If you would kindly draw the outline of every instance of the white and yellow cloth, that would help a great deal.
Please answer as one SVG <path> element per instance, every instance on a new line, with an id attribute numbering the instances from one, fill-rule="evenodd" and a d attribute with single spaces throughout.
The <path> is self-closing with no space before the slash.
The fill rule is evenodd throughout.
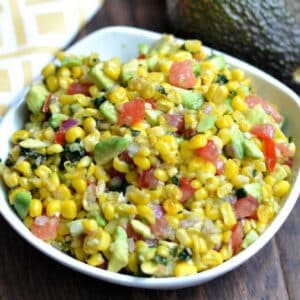
<path id="1" fill-rule="evenodd" d="M 0 0 L 0 116 L 4 114 L 8 107 L 24 87 L 41 71 L 42 67 L 50 61 L 55 52 L 67 45 L 75 36 L 79 30 L 97 11 L 101 6 L 104 0 Z"/>

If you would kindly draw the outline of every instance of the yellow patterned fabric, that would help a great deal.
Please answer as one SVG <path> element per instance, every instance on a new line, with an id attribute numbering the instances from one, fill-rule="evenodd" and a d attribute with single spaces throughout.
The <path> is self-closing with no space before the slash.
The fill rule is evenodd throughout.
<path id="1" fill-rule="evenodd" d="M 65 46 L 73 39 L 80 29 L 97 11 L 101 6 L 104 0 L 0 0 L 0 116 L 4 114 L 8 107 L 16 98 L 22 88 L 29 84 L 35 76 L 40 73 L 42 67 L 49 61 L 57 51 Z"/>

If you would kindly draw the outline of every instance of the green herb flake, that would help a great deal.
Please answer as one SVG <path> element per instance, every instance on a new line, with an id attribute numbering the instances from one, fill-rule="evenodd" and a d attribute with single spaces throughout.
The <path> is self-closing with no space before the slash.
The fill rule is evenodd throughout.
<path id="1" fill-rule="evenodd" d="M 162 85 L 156 85 L 156 90 L 160 93 L 166 96 L 168 95 L 168 94 L 165 89 Z"/>

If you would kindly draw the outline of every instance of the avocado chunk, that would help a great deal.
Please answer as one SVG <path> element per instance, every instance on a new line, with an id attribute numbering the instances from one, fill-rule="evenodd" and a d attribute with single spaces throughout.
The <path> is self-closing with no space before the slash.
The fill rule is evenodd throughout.
<path id="1" fill-rule="evenodd" d="M 242 133 L 239 129 L 237 125 L 234 124 L 231 129 L 232 145 L 234 152 L 234 156 L 232 156 L 239 159 L 243 159 L 244 155 L 244 151 L 243 144 L 245 139 Z"/>
<path id="2" fill-rule="evenodd" d="M 274 169 L 272 173 L 272 175 L 276 180 L 277 182 L 282 180 L 286 178 L 288 175 L 286 170 L 282 165 L 278 164 L 276 164 Z"/>
<path id="3" fill-rule="evenodd" d="M 218 71 L 223 69 L 226 65 L 225 57 L 222 55 L 216 55 L 214 54 L 208 58 L 208 62 L 209 60 L 215 67 Z"/>
<path id="4" fill-rule="evenodd" d="M 247 234 L 244 239 L 242 243 L 241 247 L 244 249 L 248 247 L 259 237 L 256 231 L 252 229 L 247 233 Z"/>
<path id="5" fill-rule="evenodd" d="M 94 152 L 94 158 L 97 164 L 101 165 L 106 163 L 113 159 L 113 158 L 117 156 L 125 150 L 126 150 L 129 144 L 129 140 L 125 138 L 121 137 L 111 137 L 106 139 L 105 139 L 96 144 Z"/>
<path id="6" fill-rule="evenodd" d="M 49 122 L 50 126 L 54 129 L 56 129 L 60 127 L 60 126 L 63 121 L 68 119 L 69 117 L 67 115 L 59 113 L 55 113 L 57 114 L 54 114 L 50 117 Z"/>
<path id="7" fill-rule="evenodd" d="M 127 266 L 128 262 L 129 251 L 128 248 L 127 236 L 126 232 L 122 227 L 118 226 L 115 231 L 114 237 L 114 241 L 111 245 L 110 247 L 111 257 L 108 264 L 108 270 L 114 272 L 118 272 L 123 268 Z"/>
<path id="8" fill-rule="evenodd" d="M 19 191 L 15 196 L 13 200 L 13 204 L 16 211 L 18 215 L 22 220 L 28 215 L 29 209 L 31 203 L 32 197 L 31 193 L 28 191 Z"/>
<path id="9" fill-rule="evenodd" d="M 145 43 L 142 43 L 138 45 L 139 54 L 141 55 L 141 54 L 146 56 L 149 52 L 150 51 L 150 47 L 149 45 Z"/>
<path id="10" fill-rule="evenodd" d="M 230 98 L 226 98 L 224 101 L 224 105 L 226 106 L 226 109 L 225 113 L 231 113 L 233 112 L 233 108 L 231 104 L 231 100 Z"/>
<path id="11" fill-rule="evenodd" d="M 37 139 L 34 139 L 30 138 L 25 140 L 21 142 L 20 141 L 20 146 L 24 148 L 31 149 L 36 149 L 46 147 L 47 145 L 46 143 Z"/>
<path id="12" fill-rule="evenodd" d="M 61 62 L 61 66 L 64 67 L 69 67 L 80 66 L 82 63 L 80 59 L 78 58 L 73 58 L 68 57 L 64 58 Z"/>
<path id="13" fill-rule="evenodd" d="M 101 63 L 99 63 L 92 68 L 89 75 L 94 84 L 96 84 L 98 88 L 102 89 L 107 90 L 111 89 L 115 84 L 115 82 L 107 76 L 104 73 L 103 68 L 103 64 Z"/>
<path id="14" fill-rule="evenodd" d="M 34 114 L 36 114 L 40 113 L 44 103 L 47 98 L 49 94 L 49 92 L 44 85 L 40 84 L 36 84 L 32 86 L 26 96 L 26 103 L 29 110 Z"/>
<path id="15" fill-rule="evenodd" d="M 201 133 L 206 131 L 209 130 L 214 127 L 217 116 L 215 115 L 204 115 L 199 122 L 197 128 L 197 132 Z"/>
<path id="16" fill-rule="evenodd" d="M 136 75 L 138 68 L 138 61 L 137 59 L 133 59 L 127 62 L 122 65 L 121 75 L 122 81 L 125 83 L 127 83 L 129 79 L 130 79 Z"/>
<path id="17" fill-rule="evenodd" d="M 181 102 L 184 108 L 189 109 L 197 110 L 203 103 L 204 101 L 202 94 L 199 93 L 199 92 L 191 90 L 187 90 L 180 88 L 174 87 L 175 91 L 177 91 L 181 98 Z"/>
<path id="18" fill-rule="evenodd" d="M 259 124 L 263 124 L 268 123 L 270 118 L 269 117 L 260 104 L 258 104 L 248 111 L 246 115 L 246 118 L 249 123 L 253 125 Z"/>
<path id="19" fill-rule="evenodd" d="M 146 59 L 146 63 L 150 71 L 156 70 L 155 69 L 158 64 L 159 60 L 159 56 L 156 54 L 154 54 L 150 56 Z"/>
<path id="20" fill-rule="evenodd" d="M 162 111 L 153 109 L 146 109 L 145 112 L 145 117 L 148 122 L 153 126 L 158 124 L 158 118 L 162 113 Z"/>
<path id="21" fill-rule="evenodd" d="M 130 222 L 134 231 L 139 234 L 146 238 L 151 238 L 153 236 L 149 227 L 140 221 L 138 220 L 132 219 Z"/>
<path id="22" fill-rule="evenodd" d="M 246 191 L 247 195 L 251 195 L 252 196 L 258 200 L 258 202 L 261 202 L 262 198 L 261 185 L 260 183 L 250 183 L 245 185 L 244 185 L 243 189 Z"/>
<path id="23" fill-rule="evenodd" d="M 244 152 L 246 156 L 253 158 L 263 158 L 264 156 L 262 152 L 255 143 L 254 141 L 245 139 L 243 144 L 244 148 Z"/>
<path id="24" fill-rule="evenodd" d="M 100 105 L 99 109 L 101 113 L 107 121 L 111 122 L 112 123 L 117 123 L 118 119 L 118 114 L 116 110 L 114 105 L 108 101 L 105 101 Z"/>

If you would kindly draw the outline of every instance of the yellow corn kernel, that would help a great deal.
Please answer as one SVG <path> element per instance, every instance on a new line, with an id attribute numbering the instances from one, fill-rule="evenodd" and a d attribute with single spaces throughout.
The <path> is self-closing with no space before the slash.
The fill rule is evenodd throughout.
<path id="1" fill-rule="evenodd" d="M 28 178 L 24 177 L 20 177 L 19 180 L 19 185 L 27 190 L 31 190 L 33 187 L 32 183 L 31 182 Z"/>
<path id="2" fill-rule="evenodd" d="M 207 251 L 207 244 L 204 238 L 197 236 L 197 234 L 192 234 L 191 236 L 193 243 L 193 247 L 194 253 L 206 253 Z"/>
<path id="3" fill-rule="evenodd" d="M 226 177 L 226 178 L 230 180 L 237 176 L 239 173 L 239 167 L 235 162 L 234 160 L 230 159 L 228 159 L 225 164 L 224 167 L 224 174 Z"/>
<path id="4" fill-rule="evenodd" d="M 244 228 L 244 233 L 245 235 L 252 229 L 251 222 L 247 219 L 244 220 L 243 230 Z"/>
<path id="5" fill-rule="evenodd" d="M 42 74 L 44 78 L 45 78 L 55 73 L 56 68 L 55 64 L 51 63 L 49 64 L 47 64 L 42 70 Z"/>
<path id="6" fill-rule="evenodd" d="M 109 221 L 114 219 L 115 215 L 115 210 L 114 206 L 110 203 L 107 202 L 103 204 L 103 208 L 102 208 L 105 219 L 109 220 Z"/>
<path id="7" fill-rule="evenodd" d="M 211 203 L 206 203 L 205 206 L 205 212 L 206 216 L 212 220 L 216 220 L 220 218 L 220 213 L 217 207 L 212 205 Z"/>
<path id="8" fill-rule="evenodd" d="M 100 251 L 104 251 L 108 250 L 111 244 L 111 238 L 110 234 L 101 228 L 99 228 L 98 231 L 97 236 L 99 240 L 98 245 L 98 250 Z"/>
<path id="9" fill-rule="evenodd" d="M 55 92 L 58 88 L 58 79 L 57 77 L 53 75 L 49 75 L 46 79 L 46 85 L 49 91 L 51 92 Z"/>
<path id="10" fill-rule="evenodd" d="M 184 44 L 184 46 L 186 50 L 194 53 L 195 52 L 199 52 L 201 49 L 202 44 L 200 40 L 186 40 Z"/>
<path id="11" fill-rule="evenodd" d="M 10 188 L 12 188 L 18 185 L 19 180 L 19 176 L 18 176 L 17 172 L 5 171 L 3 174 L 3 179 L 6 185 Z"/>
<path id="12" fill-rule="evenodd" d="M 174 270 L 174 275 L 177 277 L 183 276 L 187 276 L 192 275 L 197 273 L 197 269 L 195 265 L 191 262 L 178 262 L 175 267 Z"/>
<path id="13" fill-rule="evenodd" d="M 232 231 L 230 230 L 226 230 L 228 231 L 224 231 L 222 235 L 222 241 L 225 243 L 229 243 L 231 238 Z"/>
<path id="14" fill-rule="evenodd" d="M 51 169 L 44 165 L 40 165 L 36 170 L 35 168 L 34 174 L 40 178 L 44 180 L 48 180 L 52 172 Z"/>
<path id="15" fill-rule="evenodd" d="M 234 186 L 234 187 L 239 188 L 243 187 L 245 184 L 249 183 L 249 178 L 246 176 L 242 175 L 238 175 L 234 177 L 231 180 L 231 181 Z"/>
<path id="16" fill-rule="evenodd" d="M 120 86 L 116 86 L 116 87 L 112 89 L 108 95 L 108 99 L 114 104 L 119 104 L 128 101 L 127 94 L 125 88 L 124 88 Z"/>
<path id="17" fill-rule="evenodd" d="M 105 261 L 101 253 L 95 253 L 93 254 L 86 260 L 87 264 L 91 265 L 92 266 L 101 266 Z"/>
<path id="18" fill-rule="evenodd" d="M 289 192 L 290 188 L 290 184 L 289 182 L 285 180 L 281 180 L 273 186 L 273 192 L 275 197 L 282 197 L 286 195 Z"/>
<path id="19" fill-rule="evenodd" d="M 29 138 L 30 137 L 30 133 L 28 131 L 24 130 L 17 130 L 12 136 L 12 142 L 13 144 L 17 144 L 21 141 Z"/>
<path id="20" fill-rule="evenodd" d="M 32 216 L 32 218 L 40 216 L 42 214 L 43 206 L 41 200 L 37 199 L 32 199 L 31 204 L 30 202 L 29 214 L 31 218 Z"/>
<path id="21" fill-rule="evenodd" d="M 27 228 L 31 228 L 31 227 L 33 223 L 33 218 L 32 218 L 28 216 L 27 215 L 23 221 L 25 225 Z"/>
<path id="22" fill-rule="evenodd" d="M 137 167 L 138 165 L 138 167 L 143 170 L 147 170 L 151 167 L 150 160 L 147 158 L 142 156 L 136 155 L 135 157 L 134 155 L 133 161 Z"/>
<path id="23" fill-rule="evenodd" d="M 146 205 L 141 205 L 141 204 L 136 206 L 137 210 L 137 215 L 142 218 L 148 220 L 146 221 L 150 224 L 154 224 L 155 222 L 155 215 L 153 211 L 150 207 Z"/>
<path id="24" fill-rule="evenodd" d="M 230 192 L 231 193 L 233 186 L 232 188 L 232 184 L 227 182 L 228 183 L 223 184 L 222 186 L 218 187 L 217 191 L 217 195 L 219 198 L 223 198 L 227 196 Z"/>
<path id="25" fill-rule="evenodd" d="M 230 127 L 233 123 L 233 120 L 231 116 L 229 115 L 225 115 L 221 116 L 218 116 L 217 120 L 216 121 L 216 126 L 220 129 L 226 128 Z"/>
<path id="26" fill-rule="evenodd" d="M 187 60 L 191 60 L 192 58 L 191 52 L 190 54 L 189 52 L 182 50 L 180 50 L 176 52 L 170 57 L 171 59 L 172 60 L 178 62 Z"/>
<path id="27" fill-rule="evenodd" d="M 268 224 L 274 216 L 275 214 L 273 207 L 269 205 L 259 205 L 259 206 L 257 210 L 257 216 L 259 221 L 264 224 Z"/>
<path id="28" fill-rule="evenodd" d="M 120 59 L 117 57 L 115 57 L 109 60 L 104 63 L 104 70 L 105 74 L 109 76 L 111 79 L 116 80 L 119 78 L 121 71 L 121 66 Z"/>
<path id="29" fill-rule="evenodd" d="M 214 250 L 208 250 L 202 257 L 202 262 L 209 266 L 216 266 L 222 263 L 223 262 L 223 258 L 221 254 L 218 252 Z"/>
<path id="30" fill-rule="evenodd" d="M 201 188 L 202 185 L 200 181 L 195 179 L 191 181 L 191 186 L 193 189 L 197 189 Z"/>
<path id="31" fill-rule="evenodd" d="M 47 154 L 51 155 L 60 153 L 64 150 L 62 145 L 58 144 L 53 144 L 49 146 L 46 151 Z"/>
<path id="32" fill-rule="evenodd" d="M 198 134 L 194 136 L 193 136 L 189 142 L 189 145 L 190 149 L 194 149 L 199 148 L 206 146 L 207 142 L 207 138 L 206 135 L 202 134 Z"/>
<path id="33" fill-rule="evenodd" d="M 76 217 L 77 213 L 77 206 L 74 200 L 63 200 L 61 204 L 61 212 L 62 216 L 66 219 L 74 219 Z"/>
<path id="34" fill-rule="evenodd" d="M 57 230 L 58 237 L 59 236 L 65 236 L 70 234 L 70 231 L 68 226 L 67 224 L 69 223 L 61 221 Z"/>
<path id="35" fill-rule="evenodd" d="M 227 228 L 233 228 L 231 227 L 237 223 L 237 222 L 233 209 L 230 203 L 228 202 L 224 202 L 220 204 L 220 209 L 224 224 Z"/>
<path id="36" fill-rule="evenodd" d="M 208 178 L 205 184 L 205 188 L 209 191 L 212 192 L 216 191 L 220 183 L 220 181 L 218 177 L 211 177 L 213 178 Z"/>
<path id="37" fill-rule="evenodd" d="M 246 120 L 245 119 L 237 121 L 237 123 L 239 127 L 239 129 L 243 132 L 249 132 L 251 128 L 251 126 L 249 122 Z"/>
<path id="38" fill-rule="evenodd" d="M 238 95 L 234 97 L 233 98 L 231 102 L 232 107 L 236 110 L 242 112 L 246 111 L 248 108 L 247 104 L 245 102 L 241 96 Z"/>
<path id="39" fill-rule="evenodd" d="M 229 93 L 228 88 L 224 85 L 219 86 L 215 86 L 215 84 L 212 84 L 207 94 L 209 102 L 210 101 L 216 103 L 222 103 L 228 95 Z"/>
<path id="40" fill-rule="evenodd" d="M 66 95 L 64 94 L 59 96 L 59 101 L 62 105 L 66 105 L 71 104 L 76 100 L 74 96 L 72 95 Z"/>
<path id="41" fill-rule="evenodd" d="M 180 212 L 183 211 L 183 207 L 181 203 L 178 202 L 173 200 L 174 199 L 168 199 L 164 201 L 163 206 L 165 211 L 170 215 L 176 215 Z"/>
<path id="42" fill-rule="evenodd" d="M 244 71 L 240 69 L 235 69 L 231 71 L 232 75 L 232 79 L 238 81 L 242 81 L 244 78 Z"/>
<path id="43" fill-rule="evenodd" d="M 207 190 L 204 187 L 200 187 L 202 188 L 197 189 L 194 194 L 196 200 L 203 200 L 207 199 L 208 195 L 208 194 Z"/>
<path id="44" fill-rule="evenodd" d="M 71 71 L 66 67 L 62 67 L 57 71 L 57 75 L 60 77 L 70 77 L 71 75 Z"/>
<path id="45" fill-rule="evenodd" d="M 60 184 L 56 191 L 55 190 L 55 194 L 54 192 L 56 198 L 60 200 L 64 200 L 72 198 L 71 193 L 69 189 L 65 184 Z"/>
<path id="46" fill-rule="evenodd" d="M 86 180 L 85 180 L 81 178 L 73 178 L 71 182 L 73 187 L 76 191 L 77 193 L 82 194 L 85 192 L 87 185 Z"/>
<path id="47" fill-rule="evenodd" d="M 92 219 L 85 219 L 81 221 L 83 227 L 86 234 L 90 234 L 96 232 L 98 228 L 98 224 L 97 224 L 96 220 Z"/>
<path id="48" fill-rule="evenodd" d="M 52 200 L 48 202 L 46 208 L 46 213 L 48 217 L 56 216 L 60 214 L 61 210 L 61 201 L 59 200 Z"/>
<path id="49" fill-rule="evenodd" d="M 261 189 L 262 197 L 263 201 L 265 202 L 269 202 L 272 198 L 273 194 L 273 190 L 271 185 L 267 184 L 263 184 Z"/>
<path id="50" fill-rule="evenodd" d="M 83 249 L 78 247 L 79 248 L 74 248 L 74 254 L 77 260 L 78 259 L 80 261 L 85 261 L 86 255 Z"/>
<path id="51" fill-rule="evenodd" d="M 96 128 L 96 120 L 92 117 L 87 117 L 83 122 L 83 127 L 85 131 L 89 133 L 93 132 Z"/>
<path id="52" fill-rule="evenodd" d="M 231 133 L 230 129 L 226 128 L 221 128 L 223 129 L 220 129 L 218 133 L 218 137 L 222 140 L 223 145 L 227 145 L 231 140 Z"/>
<path id="53" fill-rule="evenodd" d="M 276 183 L 276 179 L 271 175 L 267 175 L 264 179 L 265 183 L 266 183 L 272 186 Z"/>
<path id="54" fill-rule="evenodd" d="M 232 257 L 233 253 L 232 247 L 230 246 L 226 246 L 225 244 L 220 250 L 220 254 L 221 254 L 224 261 L 227 260 L 231 257 Z"/>
<path id="55" fill-rule="evenodd" d="M 65 134 L 65 138 L 67 143 L 74 143 L 77 139 L 81 139 L 83 138 L 85 134 L 83 129 L 82 128 L 78 126 L 74 126 L 67 130 Z"/>
<path id="56" fill-rule="evenodd" d="M 31 166 L 30 163 L 24 160 L 19 162 L 15 165 L 15 168 L 23 175 L 27 177 L 30 177 L 32 174 Z"/>
<path id="57" fill-rule="evenodd" d="M 131 171 L 127 173 L 126 173 L 125 177 L 128 183 L 129 182 L 131 184 L 135 184 L 137 181 L 137 173 L 135 171 Z"/>
<path id="58" fill-rule="evenodd" d="M 119 172 L 122 173 L 128 173 L 130 171 L 129 166 L 126 162 L 121 160 L 116 156 L 115 158 L 114 156 L 113 163 L 113 168 Z"/>
<path id="59" fill-rule="evenodd" d="M 73 66 L 71 69 L 72 73 L 72 77 L 76 79 L 80 77 L 82 74 L 82 68 L 79 66 Z M 92 93 L 91 95 L 93 95 Z"/>
<path id="60" fill-rule="evenodd" d="M 86 254 L 93 254 L 98 253 L 98 248 L 99 240 L 93 235 L 86 235 L 85 239 L 84 237 L 83 249 Z"/>
<path id="61" fill-rule="evenodd" d="M 156 168 L 154 172 L 154 177 L 163 182 L 166 182 L 169 178 L 168 174 L 165 170 L 160 168 Z"/>
<path id="62" fill-rule="evenodd" d="M 176 230 L 176 238 L 179 242 L 181 244 L 186 247 L 192 247 L 193 243 L 192 239 L 190 237 L 187 232 L 184 228 L 180 228 Z"/>
<path id="63" fill-rule="evenodd" d="M 129 254 L 128 262 L 128 266 L 127 266 L 130 271 L 134 273 L 136 273 L 138 270 L 138 254 L 135 252 L 133 252 Z"/>

